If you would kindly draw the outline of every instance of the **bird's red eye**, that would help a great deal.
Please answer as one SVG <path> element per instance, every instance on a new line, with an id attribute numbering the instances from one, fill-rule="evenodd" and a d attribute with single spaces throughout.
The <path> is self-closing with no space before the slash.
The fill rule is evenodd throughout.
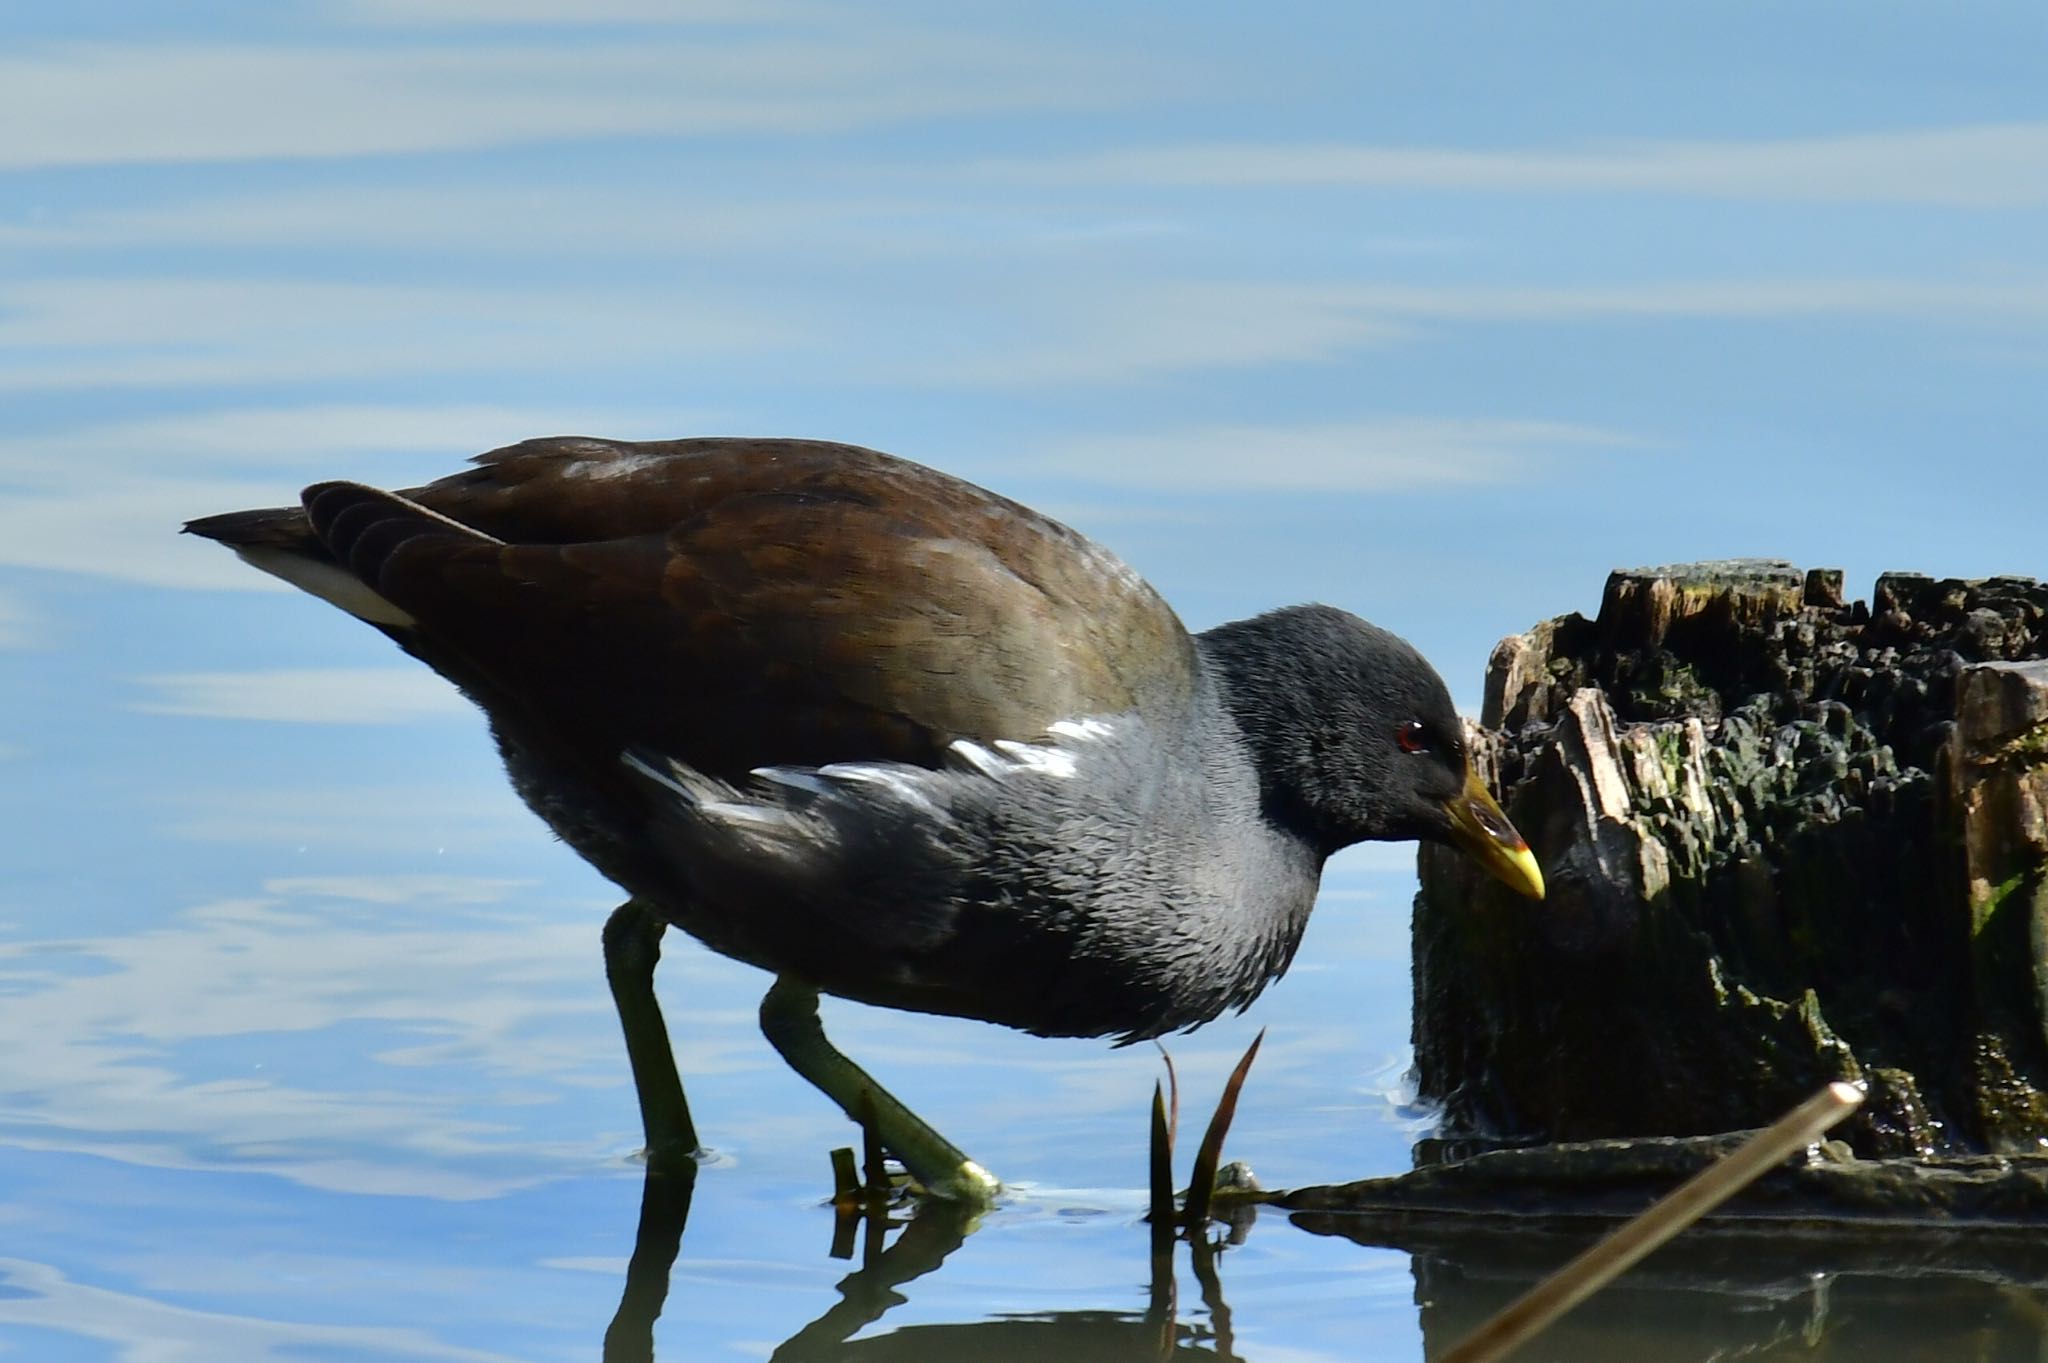
<path id="1" fill-rule="evenodd" d="M 1420 753 L 1429 747 L 1425 726 L 1419 721 L 1409 721 L 1397 731 L 1397 743 L 1403 751 L 1411 754 Z"/>

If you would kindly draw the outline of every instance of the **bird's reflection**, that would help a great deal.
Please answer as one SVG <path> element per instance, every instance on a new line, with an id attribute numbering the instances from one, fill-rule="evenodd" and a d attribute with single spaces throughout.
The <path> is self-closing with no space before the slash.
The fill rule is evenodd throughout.
<path id="1" fill-rule="evenodd" d="M 1920 1363 L 1933 1358 L 2048 1360 L 2048 1239 L 2010 1227 L 1958 1232 L 1923 1226 L 1796 1234 L 1765 1229 L 1712 1231 L 1684 1236 L 1576 1310 L 1516 1355 L 1518 1363 L 1614 1363 L 1624 1360 L 1796 1359 L 1804 1363 Z M 853 1246 L 861 1265 L 837 1284 L 837 1298 L 771 1353 L 775 1363 L 1025 1363 L 1135 1363 L 1139 1360 L 1240 1360 L 1220 1272 L 1221 1248 L 1204 1238 L 1168 1243 L 1152 1257 L 1150 1291 L 1144 1310 L 1019 1314 L 962 1323 L 918 1324 L 856 1338 L 907 1300 L 904 1286 L 939 1269 L 972 1231 L 971 1216 L 934 1201 L 913 1209 L 871 1203 L 855 1217 Z M 1523 1218 L 1454 1217 L 1449 1225 L 1352 1213 L 1294 1213 L 1300 1229 L 1411 1253 L 1426 1357 L 1442 1351 L 1582 1247 L 1594 1229 L 1570 1232 Z M 604 1339 L 605 1363 L 648 1363 L 698 1177 L 695 1166 L 685 1163 L 646 1175 L 638 1231 L 618 1311 Z M 1186 1243 L 1201 1310 L 1181 1320 L 1175 1260 Z"/>
<path id="2" fill-rule="evenodd" d="M 1220 1248 L 1199 1236 L 1187 1242 L 1207 1324 L 1179 1321 L 1173 1250 L 1153 1254 L 1148 1306 L 1143 1312 L 1076 1311 L 1021 1315 L 955 1324 L 919 1325 L 857 1340 L 851 1338 L 907 1299 L 898 1288 L 938 1269 L 973 1229 L 976 1212 L 933 1200 L 897 1219 L 888 1206 L 872 1205 L 858 1213 L 862 1265 L 837 1284 L 839 1299 L 773 1351 L 772 1363 L 881 1363 L 970 1358 L 985 1363 L 1059 1358 L 1064 1363 L 1189 1359 L 1242 1363 L 1234 1349 L 1230 1315 L 1217 1265 Z M 604 1337 L 604 1363 L 647 1363 L 654 1358 L 654 1324 L 662 1311 L 695 1189 L 697 1168 L 685 1161 L 676 1167 L 649 1170 L 645 1177 L 638 1229 L 619 1307 Z"/>
<path id="3" fill-rule="evenodd" d="M 620 1304 L 606 1332 L 602 1356 L 605 1363 L 636 1363 L 653 1358 L 653 1327 L 666 1301 L 671 1270 L 678 1253 L 695 1191 L 698 1165 L 685 1159 L 662 1168 L 651 1165 L 644 1178 L 639 1221 Z"/>
<path id="4" fill-rule="evenodd" d="M 875 1208 L 862 1218 L 863 1266 L 837 1284 L 841 1299 L 784 1343 L 770 1358 L 783 1363 L 838 1357 L 849 1338 L 907 1299 L 895 1289 L 938 1268 L 971 1231 L 975 1213 L 949 1202 L 932 1202 L 920 1207 L 903 1225 L 893 1245 L 885 1242 L 891 1223 L 885 1208 Z"/>

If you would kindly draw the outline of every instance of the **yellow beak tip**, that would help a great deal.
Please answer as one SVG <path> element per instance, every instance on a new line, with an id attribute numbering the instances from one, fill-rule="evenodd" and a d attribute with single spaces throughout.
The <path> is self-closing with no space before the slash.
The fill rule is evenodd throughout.
<path id="1" fill-rule="evenodd" d="M 1509 853 L 1505 859 L 1507 863 L 1500 878 L 1525 896 L 1540 901 L 1546 897 L 1546 885 L 1541 869 L 1532 853 L 1525 846 Z"/>
<path id="2" fill-rule="evenodd" d="M 1474 857 L 1494 877 L 1524 896 L 1541 901 L 1546 895 L 1546 885 L 1540 866 L 1522 836 L 1516 831 L 1475 771 L 1468 768 L 1464 791 L 1446 806 L 1451 820 L 1450 840 Z"/>

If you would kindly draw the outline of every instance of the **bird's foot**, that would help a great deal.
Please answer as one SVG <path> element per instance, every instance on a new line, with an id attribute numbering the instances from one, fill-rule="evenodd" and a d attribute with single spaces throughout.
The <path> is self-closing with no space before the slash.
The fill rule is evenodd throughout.
<path id="1" fill-rule="evenodd" d="M 921 1190 L 927 1195 L 971 1205 L 991 1206 L 1002 1192 L 1002 1186 L 992 1173 L 975 1161 L 964 1157 L 933 1179 L 923 1180 Z"/>
<path id="2" fill-rule="evenodd" d="M 997 1179 L 915 1114 L 827 1040 L 818 1017 L 816 989 L 786 978 L 779 978 L 761 1004 L 761 1024 L 765 1035 L 793 1068 L 832 1099 L 868 1133 L 871 1150 L 877 1146 L 896 1156 L 923 1194 L 974 1207 L 992 1206 L 1002 1187 Z M 870 1174 L 878 1167 L 878 1160 L 870 1153 Z"/>

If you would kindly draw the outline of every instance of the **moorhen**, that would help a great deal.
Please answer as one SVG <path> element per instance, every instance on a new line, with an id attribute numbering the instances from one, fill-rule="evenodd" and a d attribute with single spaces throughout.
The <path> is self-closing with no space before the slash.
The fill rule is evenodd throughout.
<path id="1" fill-rule="evenodd" d="M 519 794 L 558 834 L 630 896 L 605 931 L 606 957 L 639 1085 L 651 1152 L 697 1144 L 650 985 L 664 923 L 777 977 L 762 1006 L 763 1029 L 792 1066 L 875 1133 L 931 1193 L 985 1201 L 996 1181 L 828 1044 L 816 1017 L 819 990 L 876 1005 L 977 1018 L 1051 1036 L 1157 1037 L 1247 1004 L 1291 962 L 1329 854 L 1364 839 L 1434 839 L 1461 847 L 1516 890 L 1542 896 L 1537 862 L 1470 767 L 1461 722 L 1437 673 L 1397 636 L 1328 605 L 1292 606 L 1191 636 L 1152 588 L 1105 548 L 1024 506 L 924 466 L 856 446 L 792 439 L 695 439 L 643 443 L 550 437 L 489 452 L 464 471 L 398 494 L 344 481 L 310 486 L 297 507 L 209 516 L 185 527 L 380 629 L 482 707 Z"/>

